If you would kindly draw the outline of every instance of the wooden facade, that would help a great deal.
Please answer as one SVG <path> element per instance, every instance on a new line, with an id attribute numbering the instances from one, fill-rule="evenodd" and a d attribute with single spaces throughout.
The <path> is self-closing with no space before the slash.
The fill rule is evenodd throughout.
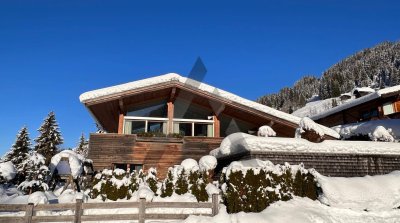
<path id="1" fill-rule="evenodd" d="M 137 137 L 136 135 L 118 134 L 91 134 L 89 145 L 89 158 L 93 160 L 93 165 L 96 170 L 100 170 L 106 168 L 113 169 L 116 164 L 124 163 L 134 165 L 143 165 L 144 170 L 150 167 L 157 167 L 158 176 L 162 178 L 166 175 L 168 168 L 181 163 L 181 161 L 187 158 L 192 158 L 198 161 L 203 155 L 208 155 L 211 150 L 217 148 L 223 139 L 219 137 L 185 137 L 181 139 L 171 138 L 155 138 Z"/>
<path id="2" fill-rule="evenodd" d="M 363 103 L 334 113 L 322 118 L 317 118 L 312 120 L 318 123 L 329 127 L 346 124 L 372 120 L 383 119 L 400 119 L 400 91 L 395 94 L 377 98 Z M 383 108 L 384 104 L 391 104 L 393 108 L 394 113 L 386 115 Z"/>

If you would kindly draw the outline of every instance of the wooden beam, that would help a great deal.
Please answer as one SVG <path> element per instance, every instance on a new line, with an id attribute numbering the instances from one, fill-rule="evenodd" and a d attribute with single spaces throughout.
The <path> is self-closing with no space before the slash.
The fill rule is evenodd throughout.
<path id="1" fill-rule="evenodd" d="M 220 121 L 218 117 L 219 116 L 214 115 L 213 117 L 214 123 L 214 137 L 220 137 Z"/>
<path id="2" fill-rule="evenodd" d="M 123 101 L 124 100 L 120 99 L 118 100 L 120 112 L 124 113 L 125 114 L 126 113 Z"/>
<path id="3" fill-rule="evenodd" d="M 124 117 L 124 115 L 121 111 L 119 114 L 118 130 L 118 134 L 123 134 Z"/>
<path id="4" fill-rule="evenodd" d="M 174 103 L 172 101 L 168 101 L 167 104 L 167 109 L 168 125 L 167 124 L 168 128 L 167 134 L 173 133 L 173 125 L 174 109 Z"/>
<path id="5" fill-rule="evenodd" d="M 174 102 L 176 98 L 176 94 L 177 96 L 176 91 L 177 91 L 176 87 L 173 87 L 171 91 L 169 101 Z"/>

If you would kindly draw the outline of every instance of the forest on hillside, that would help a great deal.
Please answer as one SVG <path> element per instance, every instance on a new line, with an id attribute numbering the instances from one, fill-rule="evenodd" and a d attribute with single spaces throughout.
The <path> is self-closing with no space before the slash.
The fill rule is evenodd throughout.
<path id="1" fill-rule="evenodd" d="M 379 89 L 400 84 L 400 42 L 384 42 L 373 47 L 362 50 L 346 58 L 328 69 L 319 77 L 309 75 L 303 77 L 295 83 L 293 87 L 287 87 L 283 88 L 277 93 L 266 95 L 261 97 L 256 101 L 279 110 L 291 113 L 296 110 L 304 106 L 309 99 L 314 95 L 319 95 L 319 99 L 324 99 L 341 96 L 339 95 L 350 91 L 355 87 L 370 87 Z"/>

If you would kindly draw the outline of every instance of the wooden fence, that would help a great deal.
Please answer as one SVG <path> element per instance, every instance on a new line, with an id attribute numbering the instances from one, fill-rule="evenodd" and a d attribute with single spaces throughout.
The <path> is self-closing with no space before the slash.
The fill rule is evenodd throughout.
<path id="1" fill-rule="evenodd" d="M 191 208 L 195 209 L 202 208 L 210 208 L 213 214 L 201 214 L 205 216 L 213 216 L 218 214 L 219 203 L 218 194 L 213 194 L 211 203 L 179 202 L 146 202 L 144 198 L 141 198 L 139 202 L 115 202 L 93 203 L 83 203 L 81 199 L 77 199 L 75 203 L 51 204 L 39 204 L 35 206 L 32 204 L 0 204 L 0 223 L 19 222 L 23 223 L 44 222 L 70 222 L 79 223 L 85 221 L 102 221 L 125 220 L 138 220 L 139 223 L 143 223 L 147 220 L 157 219 L 162 220 L 185 219 L 190 215 L 188 214 L 182 214 L 146 213 L 146 208 Z M 134 208 L 138 209 L 138 214 L 113 214 L 85 215 L 83 211 L 93 209 L 116 209 L 119 208 Z M 34 214 L 38 211 L 64 211 L 67 210 L 73 210 L 75 215 L 58 215 L 38 216 Z M 12 216 L 2 215 L 2 212 L 25 212 L 25 216 Z"/>

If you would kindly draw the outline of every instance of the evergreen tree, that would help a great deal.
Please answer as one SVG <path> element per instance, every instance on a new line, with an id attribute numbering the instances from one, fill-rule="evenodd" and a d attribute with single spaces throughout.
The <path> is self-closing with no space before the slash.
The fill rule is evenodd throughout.
<path id="1" fill-rule="evenodd" d="M 31 145 L 28 131 L 27 127 L 23 127 L 19 132 L 17 135 L 15 143 L 12 146 L 11 150 L 2 158 L 5 162 L 10 161 L 12 162 L 15 167 L 17 171 L 17 175 L 14 179 L 14 181 L 18 184 L 24 180 L 25 180 L 25 173 L 26 167 L 25 169 L 24 161 L 28 158 L 30 150 L 31 150 Z"/>
<path id="2" fill-rule="evenodd" d="M 45 164 L 45 157 L 33 151 L 29 156 L 24 162 L 24 166 L 26 167 L 26 179 L 20 185 L 19 183 L 18 189 L 19 189 L 28 194 L 30 194 L 37 191 L 43 191 L 48 190 L 47 179 L 49 173 L 49 169 L 48 168 Z"/>
<path id="3" fill-rule="evenodd" d="M 188 188 L 189 186 L 187 180 L 186 174 L 184 169 L 183 168 L 178 176 L 175 186 L 175 193 L 179 195 L 180 195 L 184 194 L 188 192 Z"/>
<path id="4" fill-rule="evenodd" d="M 161 197 L 167 197 L 172 196 L 172 195 L 174 191 L 174 185 L 173 180 L 172 168 L 169 168 L 168 171 L 167 177 L 164 181 L 161 188 Z"/>
<path id="5" fill-rule="evenodd" d="M 82 137 L 80 137 L 78 145 L 75 150 L 76 153 L 81 155 L 86 158 L 87 158 L 88 154 L 89 147 L 89 143 L 85 138 L 83 132 L 81 136 Z"/>
<path id="6" fill-rule="evenodd" d="M 147 184 L 154 193 L 157 194 L 158 186 L 157 188 L 157 183 L 158 179 L 156 175 L 157 175 L 157 172 L 155 168 L 149 168 L 146 178 L 147 178 L 146 181 Z"/>
<path id="7" fill-rule="evenodd" d="M 40 134 L 39 135 L 35 140 L 36 144 L 35 147 L 35 151 L 45 157 L 45 164 L 47 165 L 50 163 L 51 159 L 58 151 L 58 146 L 63 143 L 63 139 L 60 132 L 57 121 L 56 120 L 54 112 L 50 112 L 39 129 L 38 130 Z"/>

